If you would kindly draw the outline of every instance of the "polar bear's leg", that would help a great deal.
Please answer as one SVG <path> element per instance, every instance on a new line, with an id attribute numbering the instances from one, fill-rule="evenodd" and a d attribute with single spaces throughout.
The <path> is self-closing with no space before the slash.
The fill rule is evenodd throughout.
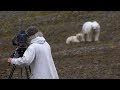
<path id="1" fill-rule="evenodd" d="M 86 41 L 91 42 L 92 40 L 92 36 L 90 31 L 87 35 L 86 40 Z"/>
<path id="2" fill-rule="evenodd" d="M 74 41 L 78 43 L 80 42 L 77 38 L 77 40 Z"/>
<path id="3" fill-rule="evenodd" d="M 96 31 L 95 36 L 95 41 L 99 41 L 99 39 L 100 31 Z"/>
<path id="4" fill-rule="evenodd" d="M 92 39 L 92 33 L 94 32 L 90 31 L 89 34 L 89 40 L 91 43 Z"/>
<path id="5" fill-rule="evenodd" d="M 85 34 L 82 34 L 81 39 L 82 42 L 86 41 L 85 40 Z"/>
<path id="6" fill-rule="evenodd" d="M 86 41 L 89 41 L 89 33 L 87 33 L 86 36 Z"/>

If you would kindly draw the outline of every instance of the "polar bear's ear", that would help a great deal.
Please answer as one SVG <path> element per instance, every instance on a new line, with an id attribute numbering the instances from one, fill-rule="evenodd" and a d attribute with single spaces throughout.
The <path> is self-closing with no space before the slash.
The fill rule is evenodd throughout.
<path id="1" fill-rule="evenodd" d="M 75 35 L 77 36 L 83 36 L 83 34 L 82 33 L 78 33 L 78 34 Z"/>

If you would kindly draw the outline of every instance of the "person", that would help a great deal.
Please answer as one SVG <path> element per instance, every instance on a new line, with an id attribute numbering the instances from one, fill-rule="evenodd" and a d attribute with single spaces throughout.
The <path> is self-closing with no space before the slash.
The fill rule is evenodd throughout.
<path id="1" fill-rule="evenodd" d="M 37 27 L 33 26 L 32 26 L 28 28 L 26 32 L 28 36 L 28 40 L 30 45 L 28 47 L 24 53 L 22 57 L 16 58 L 8 58 L 8 63 L 14 64 L 17 65 L 29 65 L 31 68 L 31 72 L 30 79 L 59 79 L 59 78 L 54 62 L 52 57 L 51 48 L 47 41 L 46 40 L 43 36 L 42 32 L 39 31 Z"/>

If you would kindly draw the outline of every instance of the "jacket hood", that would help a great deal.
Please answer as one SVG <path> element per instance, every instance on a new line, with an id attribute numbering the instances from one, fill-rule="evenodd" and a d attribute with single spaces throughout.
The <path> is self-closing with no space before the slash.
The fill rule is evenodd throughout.
<path id="1" fill-rule="evenodd" d="M 33 43 L 44 44 L 46 40 L 45 39 L 44 37 L 37 37 L 31 40 L 31 45 Z"/>

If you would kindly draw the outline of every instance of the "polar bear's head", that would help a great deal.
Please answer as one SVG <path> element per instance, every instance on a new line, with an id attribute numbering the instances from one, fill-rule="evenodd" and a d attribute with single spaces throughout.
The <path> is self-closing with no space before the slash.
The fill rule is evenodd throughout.
<path id="1" fill-rule="evenodd" d="M 82 33 L 78 33 L 77 35 L 76 33 L 76 37 L 81 41 L 82 37 L 83 39 L 83 34 Z"/>
<path id="2" fill-rule="evenodd" d="M 92 24 L 92 29 L 95 30 L 101 27 L 100 26 L 96 21 L 93 21 Z"/>

